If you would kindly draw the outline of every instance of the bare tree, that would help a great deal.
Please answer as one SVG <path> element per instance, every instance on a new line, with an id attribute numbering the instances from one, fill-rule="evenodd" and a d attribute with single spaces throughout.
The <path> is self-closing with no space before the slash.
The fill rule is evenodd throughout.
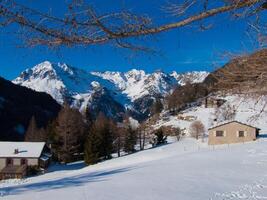
<path id="1" fill-rule="evenodd" d="M 29 124 L 29 125 L 24 137 L 24 141 L 31 142 L 45 142 L 47 139 L 47 133 L 44 128 L 38 128 L 35 117 L 33 116 L 30 121 Z"/>
<path id="2" fill-rule="evenodd" d="M 62 109 L 61 109 L 56 120 L 55 127 L 55 141 L 53 141 L 53 143 L 52 147 L 54 150 L 59 161 L 66 163 L 69 162 L 74 161 L 76 158 L 79 159 L 77 155 L 80 155 L 83 151 L 83 147 L 85 131 L 85 126 L 83 117 L 79 111 L 73 108 L 66 104 L 65 103 Z"/>
<path id="3" fill-rule="evenodd" d="M 228 103 L 226 103 L 226 104 L 216 110 L 216 118 L 218 122 L 231 120 L 235 120 L 234 119 L 236 115 L 236 111 L 235 107 L 231 105 Z"/>
<path id="4" fill-rule="evenodd" d="M 116 12 L 110 11 L 106 13 L 101 12 L 87 1 L 79 0 L 66 1 L 66 12 L 62 15 L 53 13 L 50 8 L 48 12 L 34 9 L 22 4 L 17 0 L 0 0 L 0 27 L 5 28 L 14 24 L 19 25 L 11 27 L 22 27 L 16 33 L 20 33 L 27 45 L 32 46 L 37 46 L 39 45 L 53 47 L 67 46 L 69 47 L 81 45 L 88 47 L 96 45 L 108 45 L 135 50 L 149 51 L 150 49 L 139 42 L 150 38 L 160 33 L 180 29 L 184 27 L 189 27 L 192 29 L 204 31 L 211 28 L 213 25 L 220 26 L 222 21 L 218 22 L 215 16 L 224 14 L 225 18 L 224 22 L 228 23 L 235 20 L 245 19 L 247 23 L 248 29 L 247 33 L 256 39 L 261 47 L 266 46 L 267 38 L 266 18 L 262 12 L 267 9 L 267 0 L 220 0 L 215 3 L 211 0 L 205 0 L 201 1 L 193 0 L 183 0 L 162 5 L 162 9 L 158 11 L 160 15 L 166 19 L 164 24 L 160 23 L 150 15 L 146 13 L 138 14 L 130 11 L 130 9 L 122 9 Z M 241 69 L 229 70 L 225 68 L 219 72 L 224 76 L 215 76 L 218 81 L 217 86 L 227 88 L 240 85 L 240 81 L 236 81 L 245 78 L 258 77 L 256 82 L 251 81 L 249 87 L 251 92 L 261 92 L 262 90 L 261 84 L 266 82 L 266 72 L 265 65 L 255 66 L 255 63 L 251 67 L 247 67 L 244 71 Z M 243 65 L 246 61 L 245 56 L 240 59 L 235 59 L 233 62 L 239 66 Z M 255 57 L 256 60 L 267 54 L 263 53 Z M 215 21 L 211 25 L 209 18 L 213 18 Z M 255 68 L 258 67 L 256 73 L 251 73 Z M 254 83 L 254 91 L 251 90 Z"/>
<path id="5" fill-rule="evenodd" d="M 125 127 L 123 123 L 117 123 L 116 127 L 116 131 L 114 132 L 115 134 L 115 138 L 113 144 L 114 142 L 114 147 L 117 153 L 117 156 L 120 157 L 121 155 L 121 151 L 124 144 L 125 135 L 126 129 L 125 131 Z"/>
<path id="6" fill-rule="evenodd" d="M 261 16 L 259 13 L 267 7 L 267 0 L 221 0 L 216 4 L 210 0 L 201 1 L 191 0 L 183 0 L 178 3 L 170 3 L 162 6 L 163 13 L 164 17 L 170 21 L 165 24 L 160 24 L 150 16 L 144 13 L 142 15 L 133 13 L 126 9 L 124 9 L 118 12 L 98 13 L 92 5 L 85 1 L 79 0 L 74 0 L 67 4 L 67 11 L 61 16 L 55 15 L 50 11 L 46 13 L 33 9 L 21 4 L 15 0 L 0 0 L 0 22 L 3 27 L 16 23 L 22 27 L 26 37 L 27 44 L 33 46 L 39 45 L 56 46 L 64 45 L 68 46 L 81 45 L 91 46 L 91 45 L 114 44 L 120 47 L 138 50 L 146 50 L 146 48 L 136 45 L 136 41 L 131 42 L 131 39 L 138 39 L 142 36 L 148 36 L 180 28 L 198 23 L 201 30 L 205 30 L 211 27 L 211 25 L 204 25 L 204 20 L 220 14 L 227 13 L 231 14 L 229 19 L 235 19 L 246 18 L 251 19 L 253 15 L 254 21 L 259 23 Z M 256 28 L 255 24 L 250 23 L 250 27 Z M 261 40 L 264 40 L 265 36 L 261 34 Z M 226 19 L 224 23 L 229 23 Z"/>
<path id="7" fill-rule="evenodd" d="M 205 129 L 205 128 L 202 122 L 200 121 L 194 121 L 190 126 L 189 130 L 192 137 L 196 138 L 198 141 L 199 137 L 201 137 L 203 138 L 204 137 Z"/>
<path id="8" fill-rule="evenodd" d="M 141 124 L 137 130 L 137 132 L 140 150 L 144 150 L 145 144 L 149 141 L 151 140 L 153 131 L 152 123 L 151 118 L 149 120 L 145 121 Z"/>

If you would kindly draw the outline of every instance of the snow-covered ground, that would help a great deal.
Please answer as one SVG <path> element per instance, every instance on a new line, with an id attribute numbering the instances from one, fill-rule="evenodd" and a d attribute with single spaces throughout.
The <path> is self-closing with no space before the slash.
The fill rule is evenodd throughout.
<path id="1" fill-rule="evenodd" d="M 219 109 L 213 108 L 206 108 L 203 106 L 193 106 L 190 108 L 183 111 L 181 115 L 185 117 L 190 116 L 194 117 L 196 120 L 200 120 L 205 126 L 206 130 L 211 127 L 215 125 L 219 122 L 223 122 L 225 120 L 220 120 L 218 114 L 215 113 L 221 113 L 225 111 L 223 110 L 230 109 L 226 106 L 228 106 L 233 110 L 235 110 L 235 114 L 233 118 L 228 120 L 236 120 L 256 127 L 261 129 L 261 133 L 267 133 L 267 96 L 253 97 L 242 95 L 229 95 L 225 96 L 217 96 L 217 98 L 227 100 Z M 177 116 L 173 116 L 161 117 L 154 126 L 156 128 L 163 126 L 169 126 L 178 127 L 182 129 L 188 129 L 192 121 L 183 120 L 179 119 L 177 114 Z M 215 119 L 219 120 L 216 122 L 213 120 Z M 162 114 L 164 115 L 165 110 Z"/>
<path id="2" fill-rule="evenodd" d="M 85 167 L 83 163 L 77 163 L 67 166 L 53 166 L 49 173 L 39 176 L 30 178 L 20 181 L 16 180 L 0 182 L 0 199 L 11 200 L 9 199 L 19 200 L 33 199 L 43 200 L 52 199 L 77 200 L 107 200 L 113 199 L 120 200 L 162 200 L 166 199 L 171 200 L 201 200 L 205 199 L 209 200 L 236 199 L 267 199 L 267 139 L 262 138 L 254 142 L 243 144 L 238 144 L 227 146 L 218 146 L 214 148 L 190 138 L 184 138 L 180 142 L 176 142 L 152 149 L 147 150 L 130 155 L 103 162 L 93 166 Z"/>

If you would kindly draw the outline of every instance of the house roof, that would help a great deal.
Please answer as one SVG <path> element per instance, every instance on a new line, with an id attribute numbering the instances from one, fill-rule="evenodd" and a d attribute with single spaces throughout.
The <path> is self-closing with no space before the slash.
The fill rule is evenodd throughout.
<path id="1" fill-rule="evenodd" d="M 44 142 L 0 142 L 0 157 L 4 157 L 21 158 L 26 158 L 24 157 L 33 158 L 38 158 L 40 157 L 45 144 Z M 18 149 L 18 153 L 15 153 L 15 149 Z"/>
<path id="2" fill-rule="evenodd" d="M 213 126 L 208 129 L 209 130 L 222 126 L 227 124 L 234 123 L 234 122 L 237 123 L 247 126 L 260 130 L 259 128 L 255 127 L 239 121 L 235 120 L 229 120 L 231 121 L 226 121 L 219 123 L 217 123 L 217 124 Z"/>

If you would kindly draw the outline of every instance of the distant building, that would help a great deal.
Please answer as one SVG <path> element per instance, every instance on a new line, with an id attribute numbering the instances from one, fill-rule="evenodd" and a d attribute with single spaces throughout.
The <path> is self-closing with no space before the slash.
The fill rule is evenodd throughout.
<path id="1" fill-rule="evenodd" d="M 246 142 L 256 140 L 257 137 L 260 129 L 237 121 L 230 121 L 228 122 L 224 122 L 208 129 L 209 135 L 209 139 L 208 144 L 211 145 L 225 144 L 238 143 Z"/>
<path id="2" fill-rule="evenodd" d="M 26 176 L 29 169 L 32 168 L 40 169 L 41 168 L 47 168 L 50 162 L 51 154 L 46 151 L 46 147 L 44 142 L 0 142 L 0 180 L 3 179 L 18 178 L 22 178 Z"/>
<path id="3" fill-rule="evenodd" d="M 208 96 L 204 98 L 203 99 L 201 103 L 203 107 L 208 108 L 218 108 L 226 102 L 226 100 L 217 98 L 210 96 Z"/>

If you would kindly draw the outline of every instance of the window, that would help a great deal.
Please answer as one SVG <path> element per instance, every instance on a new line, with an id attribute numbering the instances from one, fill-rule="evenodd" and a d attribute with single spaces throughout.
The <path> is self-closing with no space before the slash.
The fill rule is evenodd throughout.
<path id="1" fill-rule="evenodd" d="M 6 161 L 6 166 L 12 165 L 13 163 L 12 159 L 11 158 L 7 158 Z"/>
<path id="2" fill-rule="evenodd" d="M 25 159 L 21 159 L 21 165 L 27 165 L 27 160 Z"/>
<path id="3" fill-rule="evenodd" d="M 223 137 L 224 135 L 224 131 L 218 130 L 220 131 L 216 131 L 216 137 Z"/>
<path id="4" fill-rule="evenodd" d="M 238 131 L 238 137 L 244 137 L 245 136 L 245 132 L 243 131 Z"/>

